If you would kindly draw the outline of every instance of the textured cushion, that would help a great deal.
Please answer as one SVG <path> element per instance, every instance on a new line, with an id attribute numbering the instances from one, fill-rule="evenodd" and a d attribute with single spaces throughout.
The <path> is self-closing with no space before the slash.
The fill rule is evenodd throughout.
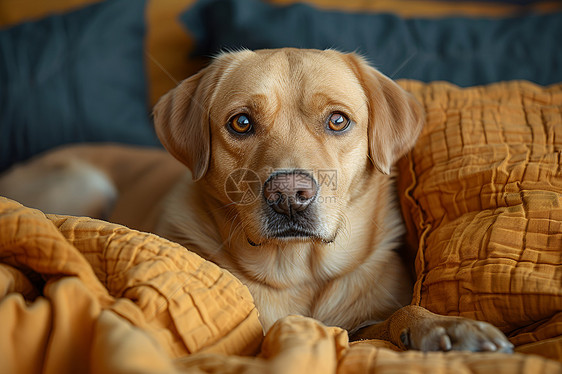
<path id="1" fill-rule="evenodd" d="M 440 314 L 459 315 L 491 322 L 507 333 L 517 334 L 516 329 L 538 323 L 525 331 L 527 337 L 518 337 L 517 344 L 529 343 L 538 339 L 555 339 L 559 355 L 562 351 L 562 319 L 555 314 L 562 310 L 562 170 L 560 166 L 562 150 L 562 84 L 543 88 L 528 82 L 511 82 L 463 89 L 446 83 L 424 84 L 405 80 L 401 85 L 414 93 L 424 105 L 427 113 L 427 123 L 417 145 L 408 157 L 400 161 L 399 193 L 411 235 L 410 243 L 419 243 L 416 269 L 418 274 L 413 302 Z"/>
<path id="2" fill-rule="evenodd" d="M 148 145 L 158 144 L 148 116 L 147 93 L 144 61 L 145 1 L 115 0 L 92 5 L 63 15 L 56 15 L 34 22 L 25 23 L 0 31 L 0 97 L 0 170 L 42 151 L 65 143 L 91 141 L 109 141 Z"/>
<path id="3" fill-rule="evenodd" d="M 514 79 L 525 79 L 541 84 L 550 84 L 562 81 L 562 45 L 558 40 L 562 32 L 562 13 L 534 14 L 496 19 L 485 18 L 452 17 L 440 19 L 418 18 L 405 19 L 392 14 L 360 13 L 320 10 L 304 4 L 293 4 L 289 6 L 276 6 L 257 0 L 200 0 L 181 17 L 185 25 L 197 41 L 195 54 L 210 56 L 223 49 L 235 49 L 243 47 L 251 49 L 288 47 L 311 48 L 334 48 L 344 51 L 356 51 L 364 55 L 381 71 L 392 78 L 406 78 L 427 81 L 444 80 L 463 86 L 467 86 Z"/>

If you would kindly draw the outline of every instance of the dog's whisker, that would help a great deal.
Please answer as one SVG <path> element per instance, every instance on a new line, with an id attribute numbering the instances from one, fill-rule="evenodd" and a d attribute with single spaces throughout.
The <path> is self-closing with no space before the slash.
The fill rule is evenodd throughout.
<path id="1" fill-rule="evenodd" d="M 340 226 L 341 230 L 341 235 L 348 241 L 351 237 L 350 229 L 351 225 L 350 221 L 346 214 L 342 213 L 339 218 Z"/>
<path id="2" fill-rule="evenodd" d="M 236 202 L 232 202 L 228 203 L 210 210 L 209 212 L 214 213 L 223 209 L 231 207 L 236 205 L 238 203 Z"/>
<path id="3" fill-rule="evenodd" d="M 227 223 L 230 222 L 230 226 L 228 238 L 228 243 L 230 247 L 231 245 L 231 239 L 233 235 L 236 230 L 236 228 L 239 224 L 239 223 L 234 226 L 235 223 L 237 218 L 238 218 L 238 214 L 237 214 L 227 221 Z"/>
<path id="4" fill-rule="evenodd" d="M 232 224 L 231 227 L 231 231 L 228 236 L 227 241 L 224 242 L 229 244 L 227 245 L 232 248 L 232 239 L 236 236 L 243 232 L 244 226 L 244 225 L 242 222 L 238 221 L 232 230 Z"/>

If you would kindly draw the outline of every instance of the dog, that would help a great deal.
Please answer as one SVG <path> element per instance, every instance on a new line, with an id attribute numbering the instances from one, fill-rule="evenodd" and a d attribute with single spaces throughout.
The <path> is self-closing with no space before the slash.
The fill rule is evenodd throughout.
<path id="1" fill-rule="evenodd" d="M 464 318 L 436 315 L 421 307 L 411 305 L 412 283 L 409 268 L 400 255 L 405 230 L 395 195 L 393 164 L 413 147 L 422 129 L 425 116 L 421 105 L 409 94 L 354 53 L 346 54 L 331 50 L 289 49 L 223 52 L 208 66 L 162 97 L 153 110 L 156 133 L 167 151 L 190 170 L 184 177 L 172 178 L 174 187 L 149 202 L 159 207 L 152 224 L 143 228 L 181 244 L 230 271 L 248 287 L 253 297 L 265 331 L 280 318 L 292 314 L 304 315 L 349 330 L 355 339 L 372 338 L 386 339 L 403 348 L 433 351 L 465 350 L 511 352 L 514 347 L 498 329 L 487 323 Z M 77 214 L 110 216 L 120 198 L 109 164 L 98 161 L 94 147 L 81 155 L 79 146 L 65 151 L 64 155 L 50 154 L 50 164 L 66 176 L 86 173 L 83 184 L 97 186 L 87 200 L 95 203 Z M 39 186 L 34 190 L 64 190 L 51 181 L 48 189 L 34 171 L 52 172 L 44 157 L 17 168 L 0 178 L 0 195 L 23 185 Z M 15 196 L 25 204 L 26 196 Z"/>

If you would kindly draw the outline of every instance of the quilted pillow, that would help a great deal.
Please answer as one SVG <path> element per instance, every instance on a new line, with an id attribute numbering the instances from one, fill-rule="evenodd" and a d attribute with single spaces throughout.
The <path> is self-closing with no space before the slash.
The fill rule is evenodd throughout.
<path id="1" fill-rule="evenodd" d="M 560 315 L 562 305 L 562 83 L 544 88 L 522 80 L 463 89 L 444 82 L 427 84 L 403 80 L 403 87 L 414 93 L 425 106 L 427 123 L 416 146 L 409 156 L 400 161 L 399 193 L 411 240 L 418 249 L 416 262 L 417 278 L 413 302 L 441 314 L 463 316 L 491 322 L 507 333 L 531 324 L 544 325 L 550 318 L 550 326 L 540 332 L 541 339 L 558 337 L 558 348 L 562 347 L 562 319 Z M 533 337 L 517 340 L 517 344 L 531 343 Z"/>
<path id="2" fill-rule="evenodd" d="M 145 1 L 114 0 L 92 5 L 70 12 L 0 30 L 0 153 L 0 171 L 19 161 L 56 146 L 73 142 L 119 142 L 144 145 L 158 145 L 149 117 L 148 98 L 144 61 Z"/>

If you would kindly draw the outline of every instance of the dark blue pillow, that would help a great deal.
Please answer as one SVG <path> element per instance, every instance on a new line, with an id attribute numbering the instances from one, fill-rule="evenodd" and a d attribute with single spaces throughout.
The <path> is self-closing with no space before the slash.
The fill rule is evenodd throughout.
<path id="1" fill-rule="evenodd" d="M 530 14 L 507 18 L 479 18 L 457 17 L 435 19 L 415 18 L 406 19 L 390 14 L 360 13 L 320 10 L 304 4 L 294 4 L 287 6 L 275 6 L 259 0 L 200 0 L 182 16 L 182 22 L 196 40 L 196 55 L 210 56 L 222 50 L 245 48 L 253 49 L 291 47 L 324 49 L 331 48 L 347 52 L 356 51 L 367 57 L 370 62 L 391 78 L 406 78 L 426 81 L 444 80 L 463 86 L 479 85 L 504 80 L 524 79 L 545 85 L 562 81 L 562 13 L 542 14 Z"/>
<path id="2" fill-rule="evenodd" d="M 0 171 L 19 161 L 24 160 L 37 153 L 62 144 L 74 142 L 119 142 L 143 145 L 158 145 L 149 115 L 147 87 L 144 62 L 145 0 L 114 0 L 96 4 L 68 13 L 52 16 L 38 21 L 21 24 L 11 28 L 0 30 Z"/>

